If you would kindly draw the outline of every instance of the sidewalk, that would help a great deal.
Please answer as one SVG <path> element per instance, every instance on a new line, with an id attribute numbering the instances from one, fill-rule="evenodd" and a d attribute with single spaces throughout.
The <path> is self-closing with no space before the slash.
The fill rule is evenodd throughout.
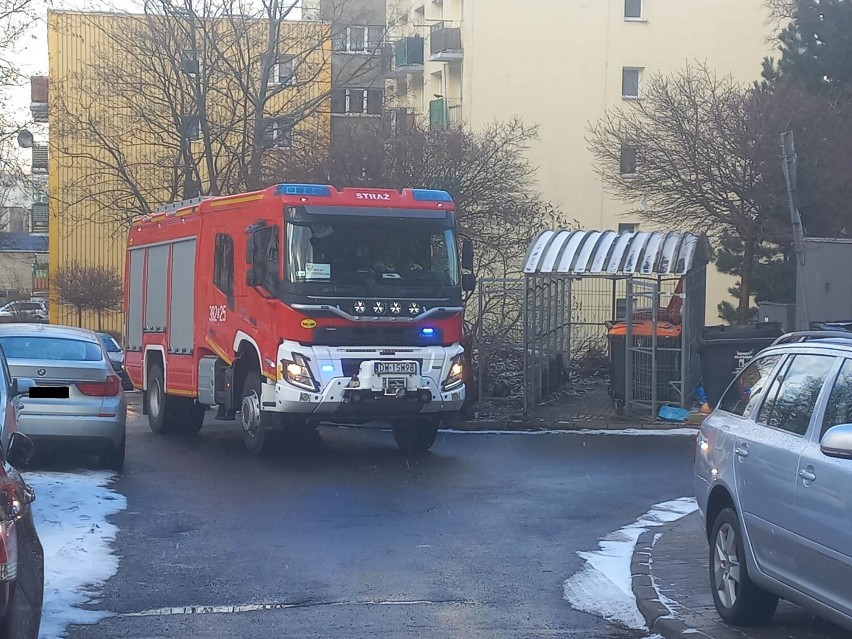
<path id="1" fill-rule="evenodd" d="M 708 568 L 708 547 L 700 515 L 696 512 L 673 523 L 650 531 L 639 537 L 633 556 L 633 588 L 639 608 L 651 629 L 669 639 L 852 639 L 852 633 L 837 627 L 788 602 L 782 601 L 770 626 L 755 628 L 735 628 L 725 625 L 717 615 L 710 590 Z"/>

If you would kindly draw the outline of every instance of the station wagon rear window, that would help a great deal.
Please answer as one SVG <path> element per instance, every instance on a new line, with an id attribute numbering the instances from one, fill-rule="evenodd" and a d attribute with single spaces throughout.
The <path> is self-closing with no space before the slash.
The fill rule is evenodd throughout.
<path id="1" fill-rule="evenodd" d="M 0 338 L 0 344 L 8 359 L 67 361 L 99 361 L 103 359 L 101 347 L 97 343 L 81 340 L 40 336 L 8 336 Z"/>

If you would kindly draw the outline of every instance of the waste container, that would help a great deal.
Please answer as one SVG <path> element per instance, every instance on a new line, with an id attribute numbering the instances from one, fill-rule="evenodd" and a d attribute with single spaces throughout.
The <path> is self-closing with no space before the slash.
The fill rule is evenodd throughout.
<path id="1" fill-rule="evenodd" d="M 657 349 L 656 358 L 657 380 L 657 402 L 671 402 L 680 400 L 678 391 L 681 375 L 680 366 L 681 362 L 680 353 L 682 326 L 664 322 L 657 322 Z M 610 358 L 609 372 L 610 378 L 609 392 L 618 415 L 623 414 L 626 397 L 626 339 L 627 327 L 626 322 L 615 322 L 608 331 Z M 652 371 L 650 369 L 651 353 L 634 353 L 632 370 L 633 382 L 633 400 L 651 402 Z M 633 335 L 636 346 L 650 349 L 652 345 L 653 329 L 653 321 L 633 321 Z"/>
<path id="2" fill-rule="evenodd" d="M 759 351 L 771 345 L 783 332 L 780 322 L 765 322 L 756 324 L 730 326 L 726 325 L 706 327 L 703 332 L 700 349 L 704 389 L 711 407 L 715 408 L 727 388 L 736 376 Z"/>

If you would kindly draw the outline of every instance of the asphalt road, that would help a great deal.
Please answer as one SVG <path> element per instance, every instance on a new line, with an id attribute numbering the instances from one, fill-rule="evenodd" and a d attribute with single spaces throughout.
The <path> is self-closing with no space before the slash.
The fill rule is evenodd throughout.
<path id="1" fill-rule="evenodd" d="M 244 451 L 236 424 L 219 423 L 211 420 L 198 437 L 185 439 L 152 435 L 142 417 L 134 416 L 129 425 L 127 467 L 115 488 L 128 497 L 128 510 L 115 517 L 121 566 L 95 607 L 115 614 L 96 625 L 72 628 L 71 639 L 165 638 L 233 638 L 314 637 L 345 639 L 376 637 L 519 639 L 530 637 L 574 637 L 586 639 L 619 639 L 638 636 L 571 608 L 562 597 L 562 583 L 582 566 L 576 551 L 596 549 L 599 538 L 636 519 L 654 503 L 690 494 L 691 439 L 682 437 L 442 434 L 430 455 L 408 460 L 397 450 L 389 432 L 333 428 L 321 429 L 321 438 L 270 459 L 255 459 Z M 236 607 L 233 612 L 185 611 L 186 606 Z"/>

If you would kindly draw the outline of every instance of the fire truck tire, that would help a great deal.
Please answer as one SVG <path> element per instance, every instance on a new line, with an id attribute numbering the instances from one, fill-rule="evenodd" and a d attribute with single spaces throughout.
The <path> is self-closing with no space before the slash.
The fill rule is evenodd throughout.
<path id="1" fill-rule="evenodd" d="M 179 433 L 187 435 L 195 435 L 199 433 L 202 427 L 206 412 L 208 406 L 198 403 L 193 399 L 184 399 L 185 404 L 183 412 L 184 414 L 179 427 Z"/>
<path id="2" fill-rule="evenodd" d="M 274 428 L 277 424 L 276 416 L 261 410 L 261 377 L 257 371 L 252 371 L 247 376 L 243 386 L 242 399 L 240 406 L 240 421 L 243 431 L 244 445 L 249 452 L 259 456 L 268 454 L 274 451 L 279 433 Z"/>
<path id="3" fill-rule="evenodd" d="M 404 453 L 415 454 L 427 452 L 435 442 L 441 420 L 432 418 L 413 418 L 404 420 L 399 420 L 392 423 L 394 438 L 398 446 Z"/>
<path id="4" fill-rule="evenodd" d="M 176 431 L 182 420 L 182 411 L 179 402 L 182 398 L 171 396 L 165 393 L 163 366 L 156 361 L 150 365 L 148 376 L 148 387 L 146 393 L 149 426 L 152 432 L 159 434 L 168 434 Z"/>

